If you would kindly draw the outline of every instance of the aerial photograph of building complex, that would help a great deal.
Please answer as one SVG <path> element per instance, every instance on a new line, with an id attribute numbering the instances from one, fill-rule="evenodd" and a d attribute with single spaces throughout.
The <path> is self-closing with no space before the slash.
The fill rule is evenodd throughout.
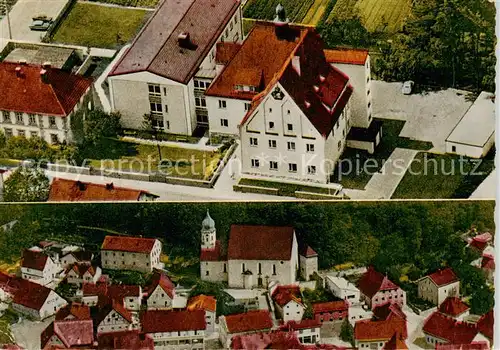
<path id="1" fill-rule="evenodd" d="M 493 349 L 494 239 L 493 201 L 455 202 L 435 202 L 239 203 L 184 203 L 28 205 L 0 206 L 2 229 L 0 240 L 0 343 L 9 349 L 326 349 Z"/>

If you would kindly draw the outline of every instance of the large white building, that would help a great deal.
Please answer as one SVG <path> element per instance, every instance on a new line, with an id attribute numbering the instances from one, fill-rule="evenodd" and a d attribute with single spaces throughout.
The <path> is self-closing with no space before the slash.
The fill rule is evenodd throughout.
<path id="1" fill-rule="evenodd" d="M 436 305 L 440 305 L 449 297 L 458 297 L 460 292 L 460 282 L 454 271 L 450 268 L 445 268 L 423 277 L 417 281 L 418 285 L 418 297 L 428 301 Z"/>
<path id="2" fill-rule="evenodd" d="M 131 46 L 110 73 L 108 79 L 112 109 L 121 113 L 123 128 L 141 129 L 145 114 L 152 115 L 154 127 L 169 133 L 191 135 L 197 127 L 208 128 L 208 114 L 206 102 L 203 93 L 217 74 L 216 60 L 217 42 L 237 42 L 242 40 L 242 22 L 240 0 L 165 0 L 159 6 L 149 21 L 135 39 Z"/>
<path id="3" fill-rule="evenodd" d="M 257 287 L 267 287 L 270 281 L 276 281 L 282 284 L 291 284 L 295 282 L 299 267 L 299 253 L 296 235 L 293 227 L 260 226 L 246 225 L 232 225 L 229 235 L 229 240 L 226 254 L 221 246 L 220 241 L 216 239 L 215 223 L 207 211 L 207 217 L 203 220 L 201 234 L 202 240 L 200 260 L 200 273 L 203 280 L 214 281 L 227 281 L 230 288 L 240 288 L 249 289 Z"/>
<path id="4" fill-rule="evenodd" d="M 0 62 L 0 84 L 1 88 L 0 109 L 0 128 L 7 138 L 13 136 L 20 136 L 28 138 L 39 137 L 52 144 L 56 144 L 65 141 L 69 142 L 74 140 L 71 129 L 71 120 L 77 110 L 85 111 L 93 109 L 92 90 L 92 80 L 51 67 L 49 63 L 43 66 L 21 63 Z"/>
<path id="5" fill-rule="evenodd" d="M 155 268 L 161 268 L 162 264 L 160 260 L 162 249 L 162 245 L 160 241 L 155 239 L 135 237 L 115 236 L 106 236 L 101 248 L 101 262 L 103 269 L 126 270 L 132 270 L 142 272 L 151 272 Z"/>
<path id="6" fill-rule="evenodd" d="M 41 251 L 35 250 L 24 250 L 21 265 L 21 275 L 23 279 L 27 279 L 31 281 L 42 285 L 46 285 L 52 282 L 57 276 L 62 269 L 58 261 L 54 261 L 50 256 Z"/>

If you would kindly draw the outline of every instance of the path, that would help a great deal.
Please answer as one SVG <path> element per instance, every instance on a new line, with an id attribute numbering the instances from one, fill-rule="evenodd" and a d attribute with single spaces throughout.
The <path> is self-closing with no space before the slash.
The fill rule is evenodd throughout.
<path id="1" fill-rule="evenodd" d="M 202 151 L 209 152 L 213 152 L 219 149 L 220 146 L 215 146 L 207 145 L 208 139 L 207 137 L 204 137 L 199 140 L 198 143 L 176 142 L 172 141 L 161 141 L 147 140 L 134 137 L 126 136 L 121 138 L 124 141 L 129 141 L 135 143 L 153 145 L 159 144 L 160 146 L 175 147 L 186 149 Z"/>
<path id="2" fill-rule="evenodd" d="M 397 147 L 386 161 L 379 172 L 373 175 L 367 184 L 364 190 L 356 190 L 344 189 L 344 192 L 352 199 L 390 199 L 401 181 L 416 155 L 420 151 L 398 148 Z"/>
<path id="3" fill-rule="evenodd" d="M 106 7 L 123 8 L 121 9 L 139 10 L 148 11 L 152 12 L 156 10 L 154 9 L 156 8 L 144 7 L 124 6 L 116 4 L 106 3 L 93 1 L 79 0 L 77 1 L 80 3 L 89 4 L 101 6 Z"/>
<path id="4" fill-rule="evenodd" d="M 496 183 L 498 183 L 497 172 L 495 168 L 478 187 L 472 194 L 469 199 L 495 199 L 496 195 L 497 189 Z"/>

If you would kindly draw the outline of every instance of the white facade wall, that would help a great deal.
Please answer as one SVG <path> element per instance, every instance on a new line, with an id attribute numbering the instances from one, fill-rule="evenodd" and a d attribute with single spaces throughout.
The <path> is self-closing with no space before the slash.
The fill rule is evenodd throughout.
<path id="1" fill-rule="evenodd" d="M 439 344 L 447 344 L 448 342 L 448 341 L 434 336 L 429 334 L 424 333 L 426 342 L 430 345 L 434 347 Z"/>
<path id="2" fill-rule="evenodd" d="M 449 153 L 461 155 L 473 158 L 481 158 L 487 155 L 493 146 L 495 141 L 495 134 L 493 133 L 486 142 L 483 146 L 479 146 L 469 145 L 453 142 L 447 141 L 445 142 L 446 152 Z"/>
<path id="3" fill-rule="evenodd" d="M 384 291 L 380 291 L 375 294 L 370 300 L 371 304 L 370 305 L 372 309 L 378 306 L 386 304 L 387 302 L 396 303 L 402 306 L 406 305 L 406 292 L 399 288 L 396 290 Z"/>
<path id="4" fill-rule="evenodd" d="M 297 321 L 303 320 L 302 319 L 305 309 L 303 305 L 298 303 L 293 300 L 292 300 L 282 307 L 278 305 L 275 306 L 278 310 L 285 324 L 286 323 L 290 321 L 294 321 L 299 322 Z"/>
<path id="5" fill-rule="evenodd" d="M 210 96 L 206 96 L 207 107 L 209 115 L 209 127 L 211 136 L 221 134 L 235 137 L 239 137 L 239 130 L 238 126 L 247 112 L 251 103 L 251 101 L 246 100 L 225 98 Z M 219 108 L 219 101 L 225 101 L 226 105 L 226 108 Z M 227 121 L 227 126 L 225 126 L 225 121 Z"/>
<path id="6" fill-rule="evenodd" d="M 48 296 L 41 308 L 38 310 L 32 309 L 22 305 L 13 303 L 12 305 L 13 309 L 21 313 L 29 316 L 34 318 L 38 320 L 42 320 L 46 318 L 54 315 L 60 309 L 66 306 L 67 304 L 66 300 L 61 297 L 53 291 L 51 291 Z"/>
<path id="7" fill-rule="evenodd" d="M 370 310 L 366 310 L 360 305 L 358 306 L 350 306 L 348 310 L 348 317 L 350 324 L 354 327 L 356 322 L 360 320 L 366 320 L 371 319 L 373 315 L 371 311 Z"/>
<path id="8" fill-rule="evenodd" d="M 338 298 L 345 300 L 347 300 L 350 304 L 354 304 L 359 303 L 360 299 L 360 292 L 358 288 L 343 278 L 339 277 L 335 278 L 331 278 L 329 275 L 325 279 L 326 283 L 326 287 Z M 335 281 L 336 279 L 340 279 L 344 280 L 341 283 L 346 285 L 346 287 L 342 287 L 336 284 Z"/>
<path id="9" fill-rule="evenodd" d="M 111 310 L 104 320 L 98 325 L 98 333 L 120 332 L 121 331 L 132 330 L 132 324 L 124 318 L 117 312 L 115 310 Z"/>
<path id="10" fill-rule="evenodd" d="M 141 306 L 142 298 L 142 290 L 140 286 L 139 288 L 139 294 L 136 296 L 127 296 L 123 298 L 125 308 L 130 311 L 139 311 Z"/>
<path id="11" fill-rule="evenodd" d="M 161 256 L 162 246 L 160 241 L 156 240 L 153 249 L 148 253 L 136 253 L 119 251 L 103 250 L 101 252 L 101 259 L 102 267 L 106 269 L 132 270 L 142 272 L 151 272 L 155 268 L 161 267 L 160 256 Z"/>
<path id="12" fill-rule="evenodd" d="M 160 285 L 157 285 L 157 286 L 153 292 L 148 296 L 147 303 L 148 309 L 171 309 L 172 307 L 172 300 L 169 296 L 163 289 Z"/>
<path id="13" fill-rule="evenodd" d="M 428 301 L 438 306 L 449 296 L 459 296 L 460 288 L 460 283 L 459 281 L 449 284 L 445 286 L 438 287 L 428 276 L 418 281 L 418 297 Z"/>
<path id="14" fill-rule="evenodd" d="M 355 344 L 357 349 L 363 349 L 378 350 L 382 349 L 386 342 L 390 340 L 391 339 L 385 339 L 387 340 L 367 341 L 361 341 L 355 340 Z"/>
<path id="15" fill-rule="evenodd" d="M 46 285 L 53 281 L 61 270 L 60 265 L 55 263 L 50 257 L 48 257 L 43 271 L 22 267 L 21 270 L 21 275 L 23 279 L 26 279 L 31 281 L 42 285 Z"/>
<path id="16" fill-rule="evenodd" d="M 326 180 L 326 182 L 329 182 L 329 175 L 333 173 L 334 169 L 342 154 L 346 146 L 346 139 L 350 129 L 350 101 L 344 109 L 344 110 L 327 138 L 325 143 L 324 158 L 324 166 L 322 170 L 320 167 L 320 173 L 322 173 Z"/>
<path id="17" fill-rule="evenodd" d="M 78 274 L 78 273 L 73 270 L 70 270 L 67 275 L 67 282 L 71 284 L 75 284 L 80 285 L 84 283 L 96 283 L 99 279 L 101 275 L 101 268 L 99 267 L 94 267 L 95 271 L 94 275 L 90 274 L 87 270 L 81 278 Z"/>
<path id="18" fill-rule="evenodd" d="M 228 263 L 225 261 L 210 261 L 208 262 L 200 262 L 201 279 L 205 281 L 216 282 L 221 282 L 228 281 Z"/>
<path id="19" fill-rule="evenodd" d="M 204 349 L 204 344 L 205 330 L 190 330 L 192 331 L 168 332 L 148 333 L 148 335 L 152 337 L 154 341 L 154 345 L 155 349 Z"/>
<path id="20" fill-rule="evenodd" d="M 318 272 L 318 257 L 316 256 L 307 258 L 303 256 L 299 256 L 299 260 L 300 270 L 301 275 L 306 281 L 310 281 L 310 276 Z"/>
<path id="21" fill-rule="evenodd" d="M 298 338 L 300 343 L 303 344 L 314 344 L 319 343 L 321 339 L 320 336 L 320 327 L 316 327 L 318 328 L 311 328 L 296 330 L 295 333 Z"/>
<path id="22" fill-rule="evenodd" d="M 206 329 L 206 333 L 209 334 L 215 332 L 216 314 L 216 312 L 210 311 L 205 310 Z"/>

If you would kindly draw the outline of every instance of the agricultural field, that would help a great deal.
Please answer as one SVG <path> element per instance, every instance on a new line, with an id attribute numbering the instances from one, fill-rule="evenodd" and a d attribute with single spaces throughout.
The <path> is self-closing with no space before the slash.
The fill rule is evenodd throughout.
<path id="1" fill-rule="evenodd" d="M 405 19 L 408 17 L 411 11 L 411 0 L 337 0 L 336 4 L 330 14 L 329 18 L 345 19 L 350 17 L 354 14 L 359 14 L 366 29 L 371 32 L 380 32 L 393 33 L 401 29 Z"/>
<path id="2" fill-rule="evenodd" d="M 256 19 L 270 20 L 274 20 L 276 6 L 280 3 L 284 6 L 288 18 L 295 23 L 301 23 L 303 19 L 307 16 L 313 5 L 318 5 L 315 3 L 322 2 L 315 0 L 249 0 L 244 9 L 244 17 Z"/>
<path id="3" fill-rule="evenodd" d="M 90 1 L 110 4 L 122 6 L 135 7 L 142 7 L 155 8 L 156 6 L 159 2 L 159 0 L 90 0 Z"/>

